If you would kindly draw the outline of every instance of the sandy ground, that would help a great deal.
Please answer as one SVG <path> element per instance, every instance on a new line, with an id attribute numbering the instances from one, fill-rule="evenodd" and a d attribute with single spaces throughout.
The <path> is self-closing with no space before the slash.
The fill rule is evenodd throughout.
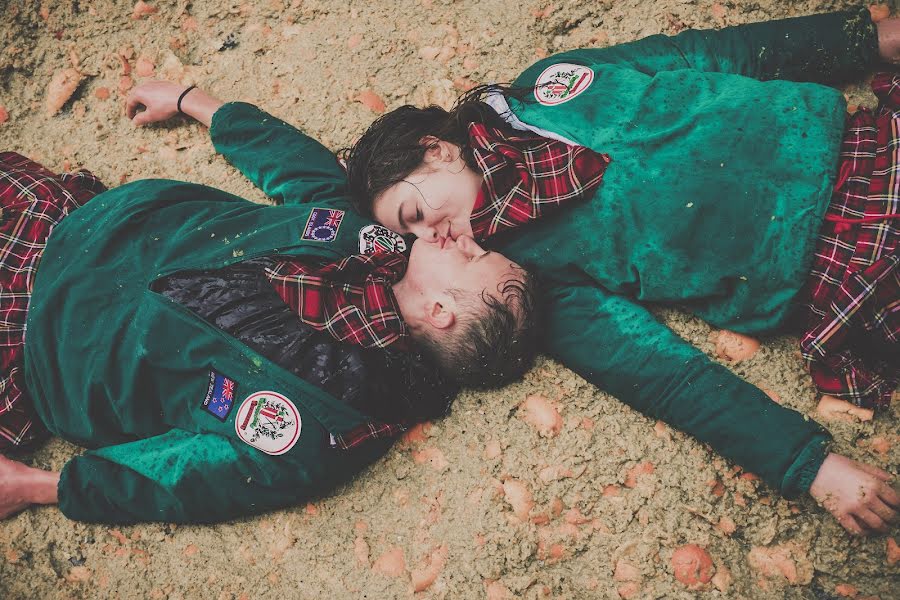
<path id="1" fill-rule="evenodd" d="M 218 526 L 189 527 L 154 524 L 116 529 L 67 521 L 56 509 L 31 510 L 0 524 L 0 598 L 304 599 L 329 597 L 381 599 L 414 597 L 413 584 L 427 585 L 420 598 L 830 598 L 842 595 L 900 599 L 900 567 L 894 538 L 850 539 L 829 515 L 807 500 L 788 503 L 696 442 L 636 413 L 552 361 L 542 360 L 524 381 L 496 393 L 463 393 L 449 418 L 417 430 L 354 483 L 317 503 Z M 153 76 L 198 83 L 224 99 L 247 99 L 302 127 L 335 149 L 348 144 L 383 109 L 410 102 L 447 104 L 470 82 L 507 80 L 545 54 L 590 44 L 612 44 L 690 27 L 712 27 L 812 13 L 849 4 L 824 0 L 710 2 L 706 0 L 579 0 L 565 3 L 542 0 L 408 0 L 346 3 L 336 0 L 152 1 L 153 13 L 134 19 L 132 2 L 6 1 L 0 15 L 0 102 L 9 116 L 0 126 L 0 148 L 22 152 L 57 170 L 88 168 L 111 185 L 144 177 L 170 177 L 214 185 L 261 202 L 264 197 L 214 153 L 203 128 L 183 123 L 136 131 L 123 116 L 123 90 Z M 790 337 L 767 340 L 755 357 L 730 366 L 741 376 L 777 394 L 785 404 L 814 418 L 816 399 Z M 839 451 L 897 473 L 900 457 L 897 404 L 869 423 L 829 423 Z M 696 592 L 676 581 L 670 561 L 674 550 L 695 543 L 709 552 L 715 577 Z M 74 66 L 86 77 L 58 115 L 47 117 L 44 101 L 53 73 Z M 562 419 L 558 432 L 542 435 L 524 419 L 523 401 L 534 394 L 555 402 Z M 713 355 L 708 325 L 675 312 L 661 316 L 679 333 Z M 38 466 L 58 468 L 79 449 L 54 439 L 27 459 Z M 854 102 L 871 100 L 861 87 L 849 90 Z M 518 494 L 532 497 L 532 506 L 508 501 Z"/>

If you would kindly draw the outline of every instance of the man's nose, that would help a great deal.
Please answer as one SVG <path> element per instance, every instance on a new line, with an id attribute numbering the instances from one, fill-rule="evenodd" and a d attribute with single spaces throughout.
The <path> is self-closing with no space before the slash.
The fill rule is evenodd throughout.
<path id="1" fill-rule="evenodd" d="M 473 238 L 467 235 L 461 235 L 456 238 L 456 243 L 460 251 L 464 254 L 469 257 L 477 256 L 483 253 L 483 251 Z"/>

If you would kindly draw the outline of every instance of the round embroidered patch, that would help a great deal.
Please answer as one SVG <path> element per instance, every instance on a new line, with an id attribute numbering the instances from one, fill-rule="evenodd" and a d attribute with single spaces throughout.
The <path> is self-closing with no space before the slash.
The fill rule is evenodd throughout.
<path id="1" fill-rule="evenodd" d="M 404 252 L 407 247 L 406 243 L 402 236 L 380 225 L 375 224 L 371 224 L 362 228 L 359 233 L 359 252 L 362 254 L 373 254 L 377 252 Z"/>
<path id="2" fill-rule="evenodd" d="M 537 79 L 534 90 L 534 96 L 540 104 L 550 106 L 562 104 L 576 97 L 587 89 L 591 84 L 594 78 L 594 71 L 587 66 L 565 63 L 557 63 L 545 69 Z"/>
<path id="3" fill-rule="evenodd" d="M 245 399 L 239 408 L 235 420 L 236 433 L 242 441 L 270 455 L 281 455 L 290 450 L 298 441 L 301 429 L 301 418 L 299 412 L 293 403 L 281 394 L 269 391 L 260 391 L 252 394 Z"/>

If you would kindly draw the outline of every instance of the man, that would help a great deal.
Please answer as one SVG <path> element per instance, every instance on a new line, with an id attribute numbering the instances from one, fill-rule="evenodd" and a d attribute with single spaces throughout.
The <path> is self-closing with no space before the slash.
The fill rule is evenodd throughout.
<path id="1" fill-rule="evenodd" d="M 198 91 L 157 82 L 137 89 L 128 104 L 132 117 L 139 103 L 147 108 L 134 119 L 137 124 L 163 120 L 182 110 L 210 126 L 214 146 L 280 205 L 258 205 L 212 188 L 175 181 L 140 180 L 96 196 L 56 226 L 43 253 L 28 311 L 27 343 L 24 347 L 24 387 L 47 430 L 93 450 L 70 460 L 59 474 L 43 471 L 0 458 L 0 518 L 37 503 L 57 503 L 70 519 L 110 522 L 146 521 L 210 522 L 284 506 L 327 491 L 382 455 L 405 423 L 442 411 L 459 385 L 500 385 L 527 370 L 533 351 L 533 281 L 520 267 L 464 238 L 441 245 L 414 243 L 407 266 L 402 253 L 405 241 L 347 210 L 344 170 L 323 146 L 256 108 L 239 102 L 225 105 Z M 402 358 L 404 350 L 420 350 L 426 358 L 421 364 Z M 428 360 L 437 362 L 449 384 L 428 371 Z M 436 408 L 416 405 L 437 397 Z"/>

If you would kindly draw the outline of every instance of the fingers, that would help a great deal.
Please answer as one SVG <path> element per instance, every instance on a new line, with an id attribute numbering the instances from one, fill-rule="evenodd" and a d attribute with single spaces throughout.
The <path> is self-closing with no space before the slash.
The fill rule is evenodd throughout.
<path id="1" fill-rule="evenodd" d="M 858 522 L 862 524 L 864 529 L 884 533 L 888 531 L 888 526 L 882 518 L 872 510 L 865 508 L 858 510 L 855 516 Z M 863 535 L 870 533 L 867 530 Z"/>
<path id="2" fill-rule="evenodd" d="M 141 126 L 145 125 L 154 121 L 151 115 L 149 110 L 145 110 L 141 112 L 136 114 L 132 119 L 133 124 L 136 126 Z"/>
<path id="3" fill-rule="evenodd" d="M 891 474 L 873 465 L 866 463 L 857 461 L 853 461 L 859 468 L 883 481 L 890 481 L 893 477 Z"/>
<path id="4" fill-rule="evenodd" d="M 867 532 L 857 521 L 853 516 L 847 513 L 835 515 L 842 527 L 851 534 L 857 536 L 864 536 Z"/>
<path id="5" fill-rule="evenodd" d="M 126 100 L 126 113 L 129 119 L 133 119 L 139 107 L 144 105 L 142 94 L 140 94 L 138 90 L 134 90 L 128 96 Z"/>
<path id="6" fill-rule="evenodd" d="M 894 522 L 898 516 L 897 511 L 892 508 L 884 502 L 878 497 L 873 497 L 869 503 L 869 508 L 882 519 L 886 523 Z"/>
<path id="7" fill-rule="evenodd" d="M 881 484 L 877 490 L 878 497 L 895 510 L 900 510 L 900 493 L 887 484 Z"/>

